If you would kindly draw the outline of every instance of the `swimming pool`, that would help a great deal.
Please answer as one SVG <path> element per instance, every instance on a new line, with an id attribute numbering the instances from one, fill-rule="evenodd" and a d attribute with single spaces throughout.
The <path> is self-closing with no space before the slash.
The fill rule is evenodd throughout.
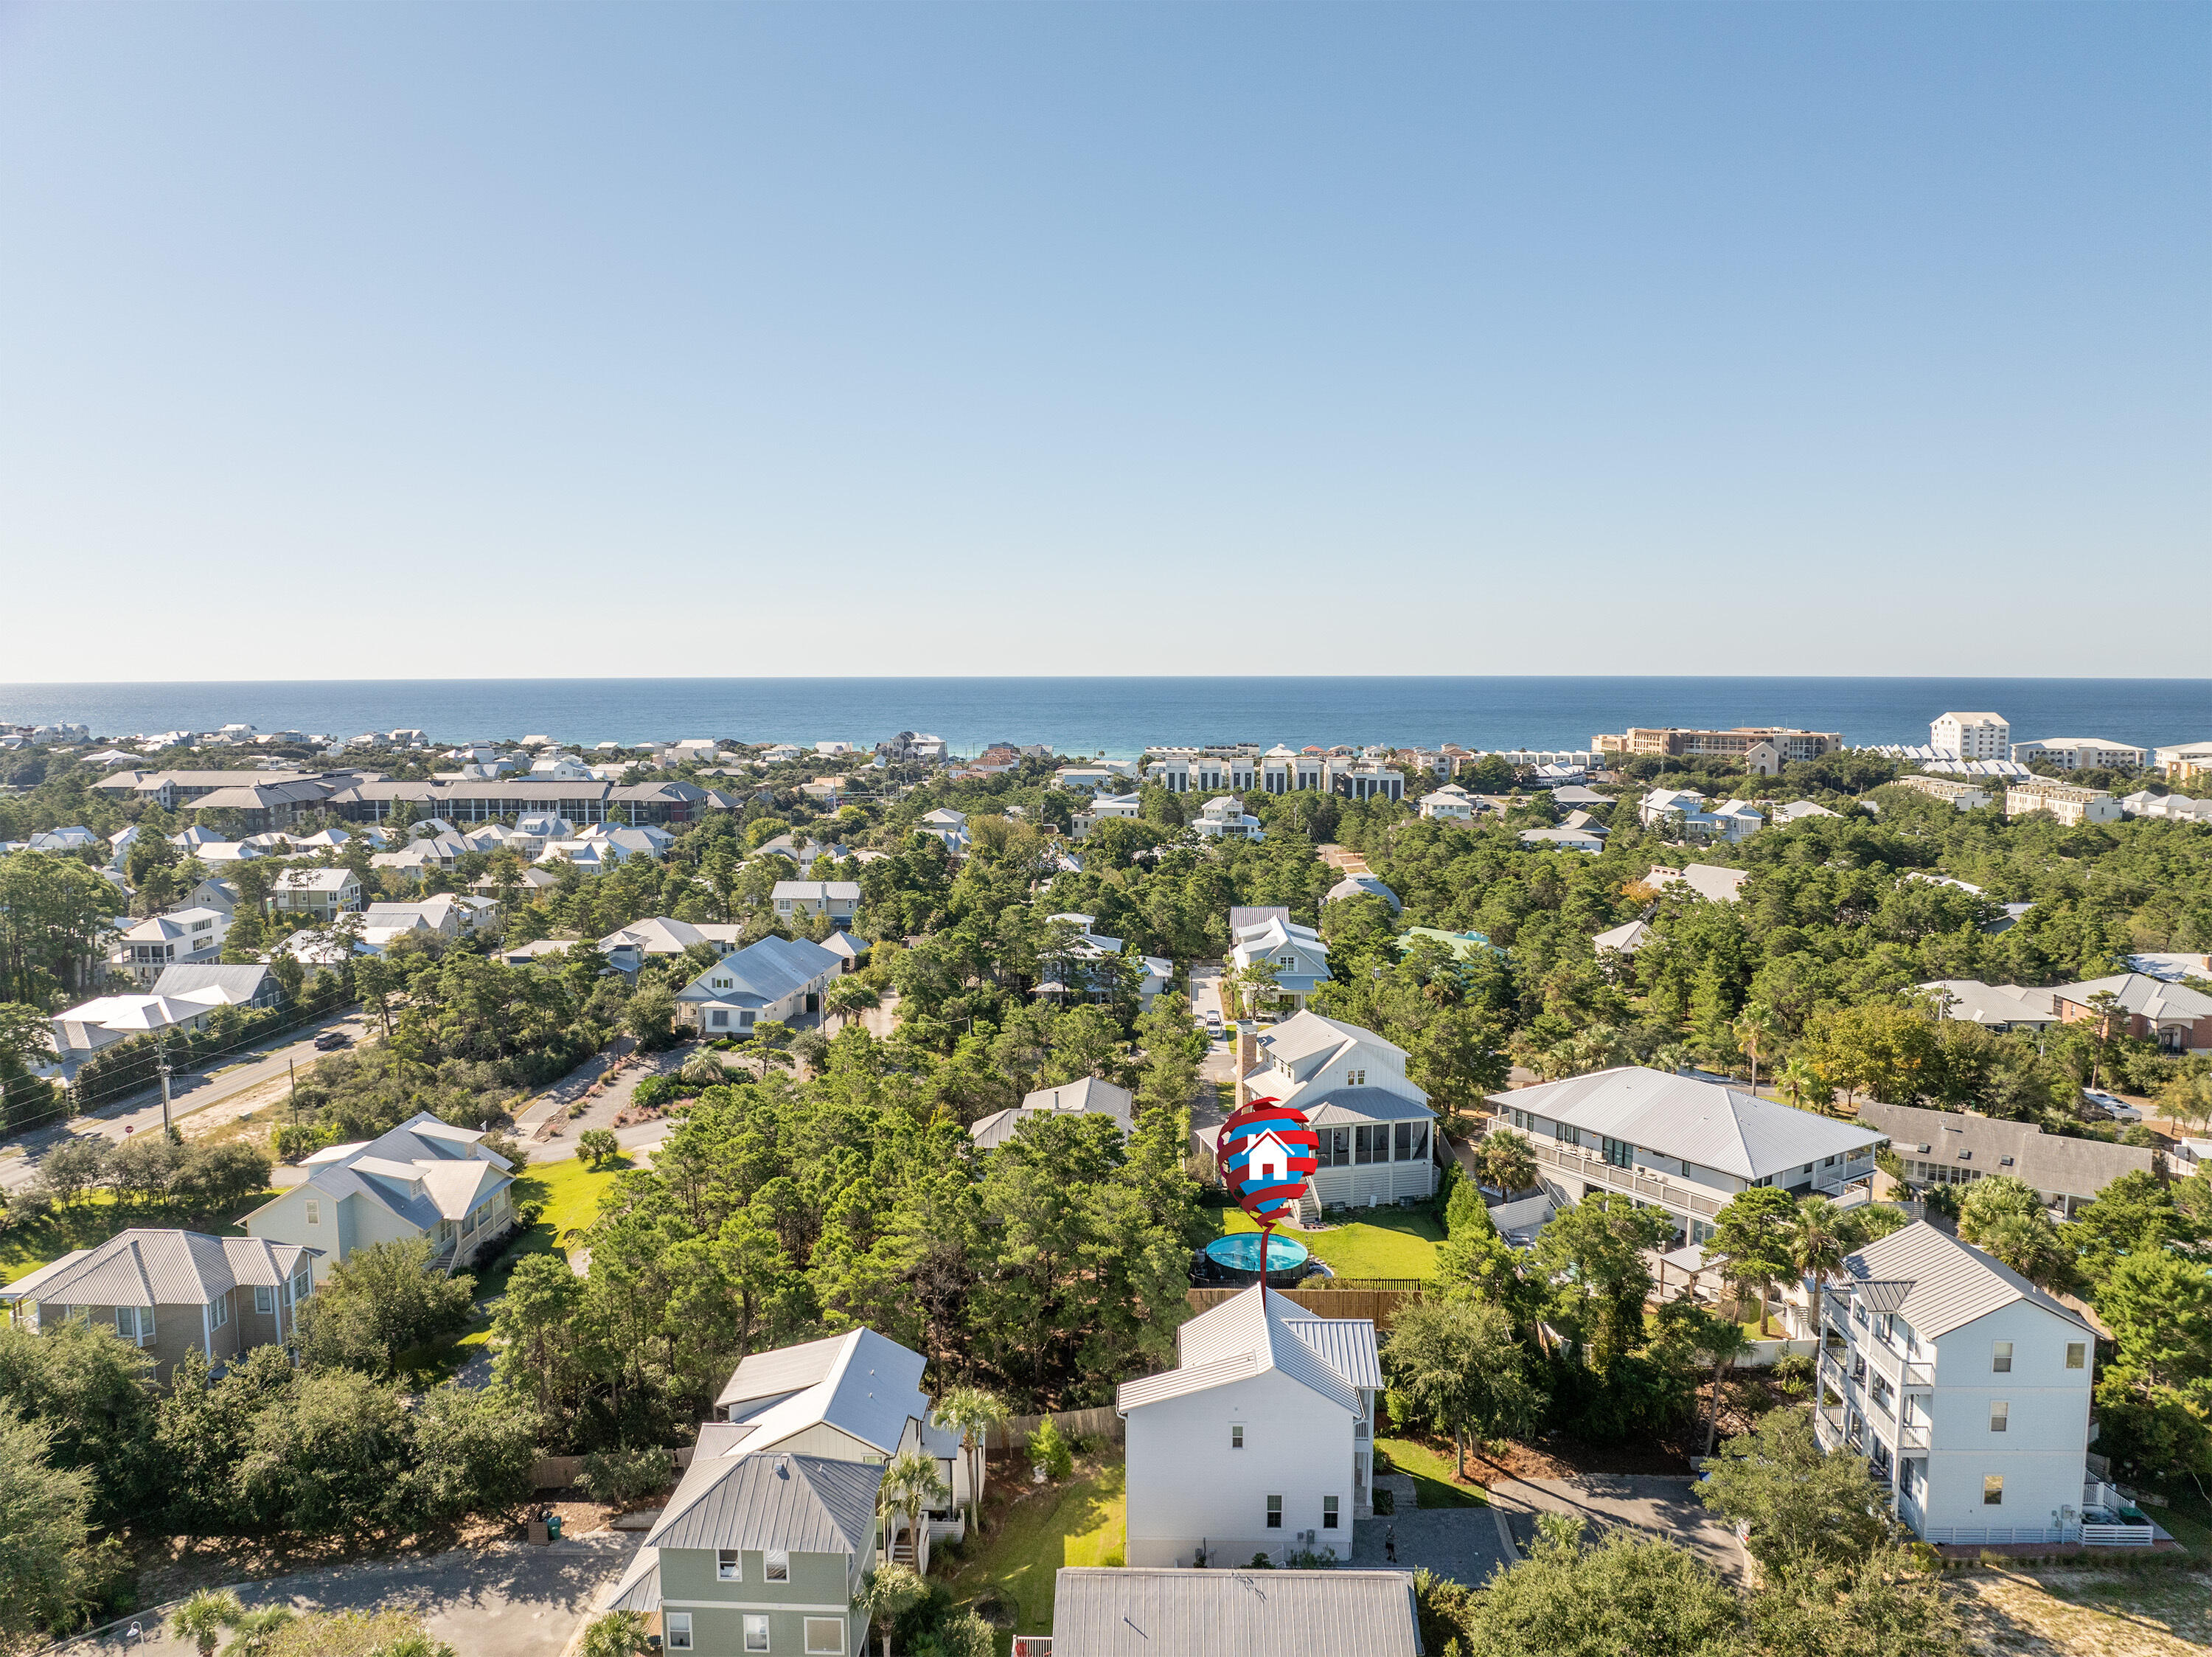
<path id="1" fill-rule="evenodd" d="M 1261 1234 L 1255 1232 L 1234 1234 L 1218 1238 L 1206 1246 L 1206 1252 L 1216 1264 L 1233 1270 L 1256 1274 L 1261 1269 L 1260 1254 Z M 1306 1263 L 1310 1252 L 1304 1245 L 1293 1239 L 1278 1234 L 1269 1238 L 1267 1270 L 1274 1274 L 1297 1270 Z"/>

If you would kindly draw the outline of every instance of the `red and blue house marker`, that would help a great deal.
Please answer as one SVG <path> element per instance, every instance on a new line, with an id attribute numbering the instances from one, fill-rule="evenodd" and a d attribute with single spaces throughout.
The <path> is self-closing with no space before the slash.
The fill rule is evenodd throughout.
<path id="1" fill-rule="evenodd" d="M 1261 1284 L 1264 1297 L 1271 1230 L 1299 1198 L 1308 1177 L 1318 1168 L 1318 1139 L 1304 1112 L 1271 1098 L 1253 1100 L 1225 1119 L 1217 1137 L 1217 1165 L 1229 1193 L 1261 1228 Z"/>

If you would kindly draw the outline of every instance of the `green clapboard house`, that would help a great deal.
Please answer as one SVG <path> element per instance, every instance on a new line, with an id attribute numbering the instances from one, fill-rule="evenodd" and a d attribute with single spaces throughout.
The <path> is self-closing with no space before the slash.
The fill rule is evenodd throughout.
<path id="1" fill-rule="evenodd" d="M 877 1561 L 877 1502 L 883 1467 L 794 1453 L 742 1451 L 727 1428 L 709 1423 L 690 1467 L 623 1580 L 600 1603 L 601 1611 L 630 1610 L 654 1619 L 665 1652 L 696 1652 L 702 1657 L 863 1657 L 868 1620 L 851 1605 L 862 1576 Z"/>

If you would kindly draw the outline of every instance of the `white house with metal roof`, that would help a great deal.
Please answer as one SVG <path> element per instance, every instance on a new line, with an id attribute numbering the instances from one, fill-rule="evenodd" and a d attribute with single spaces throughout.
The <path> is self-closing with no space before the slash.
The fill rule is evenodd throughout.
<path id="1" fill-rule="evenodd" d="M 859 882 L 848 880 L 789 880 L 775 881 L 770 896 L 779 921 L 807 920 L 818 914 L 828 914 L 833 925 L 840 930 L 849 930 L 854 923 L 862 894 Z"/>
<path id="2" fill-rule="evenodd" d="M 722 1420 L 702 1427 L 702 1444 L 711 1429 L 726 1439 L 732 1453 L 795 1453 L 874 1465 L 903 1452 L 918 1450 L 936 1460 L 951 1494 L 947 1506 L 927 1514 L 921 1564 L 926 1569 L 929 1541 L 964 1533 L 963 1504 L 969 1499 L 970 1475 L 958 1435 L 933 1423 L 931 1398 L 921 1389 L 926 1359 L 872 1330 L 862 1327 L 838 1336 L 750 1355 L 742 1361 L 714 1401 Z M 886 1549 L 912 1563 L 912 1544 L 900 1529 L 885 1538 Z"/>
<path id="3" fill-rule="evenodd" d="M 1424 1200 L 1434 1194 L 1436 1181 L 1434 1115 L 1424 1090 L 1406 1077 L 1406 1051 L 1360 1027 L 1304 1010 L 1253 1039 L 1250 1059 L 1242 1068 L 1238 1100 L 1273 1097 L 1304 1112 L 1319 1141 L 1317 1165 L 1297 1208 L 1300 1221 L 1311 1223 L 1327 1209 L 1376 1206 Z"/>
<path id="4" fill-rule="evenodd" d="M 646 1617 L 662 1651 L 728 1657 L 750 1653 L 809 1654 L 811 1657 L 864 1657 L 870 1619 L 854 1605 L 866 1572 L 876 1563 L 881 1466 L 804 1453 L 750 1452 L 720 1423 L 704 1424 L 689 1467 L 623 1575 L 599 1601 L 598 1611 L 630 1611 Z"/>
<path id="5" fill-rule="evenodd" d="M 1242 970 L 1263 961 L 1273 970 L 1276 989 L 1301 1009 L 1319 984 L 1329 980 L 1328 947 L 1316 929 L 1291 921 L 1285 910 L 1261 913 L 1248 924 L 1237 924 L 1237 917 L 1231 912 L 1230 959 L 1233 969 Z"/>
<path id="6" fill-rule="evenodd" d="M 257 1345 L 283 1343 L 295 1332 L 297 1305 L 312 1293 L 311 1266 L 315 1250 L 258 1239 L 223 1238 L 177 1229 L 132 1228 L 89 1249 L 76 1250 L 0 1288 L 0 1304 L 8 1307 L 17 1328 L 48 1334 L 73 1320 L 112 1330 L 155 1362 L 154 1379 L 165 1382 L 188 1350 L 198 1350 L 217 1365 Z"/>
<path id="7" fill-rule="evenodd" d="M 1621 1067 L 1487 1096 L 1494 1112 L 1488 1130 L 1515 1130 L 1529 1139 L 1547 1194 L 1558 1207 L 1570 1206 L 1594 1191 L 1609 1191 L 1670 1211 L 1688 1243 L 1701 1243 L 1711 1234 L 1711 1221 L 1734 1194 L 1756 1185 L 1839 1197 L 1854 1185 L 1871 1186 L 1875 1152 L 1887 1141 L 1884 1133 L 1806 1112 L 1724 1085 L 1639 1067 Z"/>
<path id="8" fill-rule="evenodd" d="M 2098 1486 L 2086 1468 L 2096 1337 L 2082 1318 L 1987 1254 L 1921 1221 L 1846 1258 L 1844 1275 L 1824 1296 L 1816 1433 L 1824 1447 L 1866 1455 L 1879 1480 L 1895 1483 L 1897 1515 L 1925 1542 L 1996 1544 L 2070 1541 L 2151 1543 L 2151 1527 L 2100 1525 L 2110 1486 Z"/>
<path id="9" fill-rule="evenodd" d="M 1679 871 L 1659 865 L 1651 868 L 1644 883 L 1656 892 L 1679 887 L 1711 902 L 1735 902 L 1740 900 L 1741 886 L 1749 877 L 1751 871 L 1692 862 Z"/>
<path id="10" fill-rule="evenodd" d="M 433 1245 L 432 1267 L 449 1270 L 466 1267 L 513 1225 L 511 1163 L 484 1145 L 485 1132 L 454 1127 L 425 1111 L 368 1142 L 327 1147 L 305 1159 L 306 1179 L 244 1217 L 248 1235 L 316 1248 L 318 1280 L 358 1249 L 380 1242 L 428 1240 Z"/>
<path id="11" fill-rule="evenodd" d="M 745 1033 L 764 1021 L 785 1021 L 821 1011 L 821 992 L 844 971 L 845 958 L 810 941 L 789 940 L 770 935 L 734 953 L 702 972 L 676 994 L 678 1022 L 708 1035 Z"/>
<path id="12" fill-rule="evenodd" d="M 1227 1565 L 1305 1550 L 1351 1557 L 1352 1520 L 1371 1510 L 1372 1425 L 1383 1383 L 1371 1320 L 1322 1319 L 1256 1284 L 1183 1324 L 1177 1332 L 1177 1368 L 1121 1385 L 1115 1402 L 1127 1431 L 1127 1563 L 1130 1568 L 1192 1566 L 1203 1550 L 1208 1563 Z"/>

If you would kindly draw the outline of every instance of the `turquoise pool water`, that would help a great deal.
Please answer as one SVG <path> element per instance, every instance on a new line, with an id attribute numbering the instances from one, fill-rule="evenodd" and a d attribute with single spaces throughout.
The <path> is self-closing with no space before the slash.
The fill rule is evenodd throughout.
<path id="1" fill-rule="evenodd" d="M 1207 1245 L 1206 1253 L 1218 1264 L 1229 1269 L 1249 1272 L 1260 1271 L 1260 1233 L 1238 1233 L 1218 1238 Z M 1267 1270 L 1274 1273 L 1297 1269 L 1308 1260 L 1310 1252 L 1304 1244 L 1285 1236 L 1273 1235 L 1269 1240 Z"/>

